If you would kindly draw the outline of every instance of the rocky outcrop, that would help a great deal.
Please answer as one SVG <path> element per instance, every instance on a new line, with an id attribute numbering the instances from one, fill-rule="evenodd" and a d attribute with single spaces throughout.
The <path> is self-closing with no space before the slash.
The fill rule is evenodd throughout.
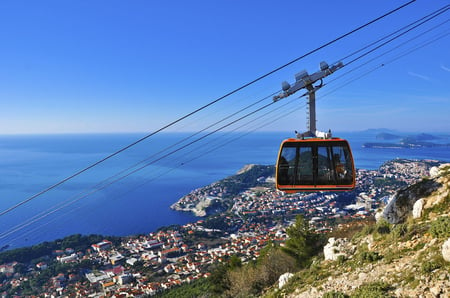
<path id="1" fill-rule="evenodd" d="M 449 197 L 450 193 L 450 164 L 443 164 L 436 169 L 438 170 L 431 171 L 433 174 L 432 178 L 442 186 L 439 189 L 426 199 L 425 202 L 424 209 L 432 208 L 434 206 L 443 202 L 447 198 Z"/>
<path id="2" fill-rule="evenodd" d="M 395 224 L 403 222 L 411 215 L 415 218 L 421 217 L 423 209 L 431 208 L 433 206 L 443 201 L 449 194 L 449 188 L 450 188 L 448 175 L 444 174 L 450 169 L 450 164 L 444 164 L 440 166 L 430 169 L 431 179 L 424 179 L 419 183 L 412 185 L 405 189 L 398 191 L 394 197 L 390 201 L 385 208 L 381 216 L 390 223 Z M 422 199 L 426 197 L 426 200 Z"/>
<path id="3" fill-rule="evenodd" d="M 250 164 L 246 165 L 235 174 L 239 175 L 245 173 L 249 171 L 257 165 L 254 164 Z"/>
<path id="4" fill-rule="evenodd" d="M 348 239 L 344 238 L 335 239 L 334 237 L 328 239 L 328 242 L 324 247 L 323 251 L 325 260 L 330 260 L 335 261 L 341 256 L 345 258 L 347 258 L 352 254 L 354 253 L 355 249 L 355 248 L 350 242 Z"/>
<path id="5" fill-rule="evenodd" d="M 412 213 L 413 207 L 416 202 L 417 201 L 422 198 L 428 196 L 439 188 L 442 185 L 433 180 L 424 180 L 421 182 L 413 185 L 405 189 L 398 191 L 385 208 L 383 212 L 383 216 L 389 223 L 394 224 L 400 223 L 405 221 Z"/>

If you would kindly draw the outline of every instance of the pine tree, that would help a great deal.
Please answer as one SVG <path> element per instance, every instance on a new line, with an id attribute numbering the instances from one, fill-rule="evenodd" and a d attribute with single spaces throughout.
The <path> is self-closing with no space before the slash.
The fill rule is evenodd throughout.
<path id="1" fill-rule="evenodd" d="M 312 231 L 308 223 L 302 215 L 298 215 L 294 224 L 286 229 L 286 232 L 289 237 L 287 241 L 283 250 L 295 258 L 300 266 L 305 267 L 309 262 L 312 256 L 318 253 L 321 246 L 322 242 L 319 235 Z"/>

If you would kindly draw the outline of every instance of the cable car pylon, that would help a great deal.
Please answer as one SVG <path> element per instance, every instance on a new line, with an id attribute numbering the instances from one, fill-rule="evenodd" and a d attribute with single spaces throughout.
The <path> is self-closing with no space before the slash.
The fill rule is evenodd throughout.
<path id="1" fill-rule="evenodd" d="M 318 131 L 316 127 L 316 99 L 315 94 L 323 85 L 323 78 L 343 67 L 343 62 L 338 62 L 330 67 L 326 62 L 320 62 L 320 70 L 310 75 L 305 70 L 295 75 L 296 82 L 291 86 L 287 81 L 282 82 L 282 93 L 273 97 L 274 102 L 291 95 L 302 89 L 306 89 L 308 97 L 308 130 L 303 133 L 296 133 L 296 138 L 286 139 L 281 143 L 276 166 L 276 189 L 290 193 L 305 191 L 343 191 L 355 189 L 355 169 L 351 150 L 347 141 L 340 138 L 332 137 L 331 130 L 324 132 Z M 319 85 L 313 85 L 319 81 Z"/>

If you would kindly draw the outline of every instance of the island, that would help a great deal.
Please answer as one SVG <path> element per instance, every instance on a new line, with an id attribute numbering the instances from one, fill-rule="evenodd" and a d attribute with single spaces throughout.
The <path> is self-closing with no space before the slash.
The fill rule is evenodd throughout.
<path id="1" fill-rule="evenodd" d="M 400 139 L 398 143 L 390 142 L 368 142 L 363 144 L 363 148 L 421 148 L 444 147 L 450 147 L 450 143 L 443 143 L 429 142 L 435 140 L 440 140 L 441 138 L 430 134 L 420 133 L 422 134 L 412 135 L 404 137 L 387 133 L 380 133 L 376 135 L 376 139 L 387 140 L 395 140 Z"/>

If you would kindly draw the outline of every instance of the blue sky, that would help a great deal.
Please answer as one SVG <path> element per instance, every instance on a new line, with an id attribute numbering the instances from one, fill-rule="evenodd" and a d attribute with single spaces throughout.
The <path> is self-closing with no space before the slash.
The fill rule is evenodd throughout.
<path id="1" fill-rule="evenodd" d="M 4 1 L 0 2 L 0 134 L 107 132 L 151 132 L 250 81 L 407 2 L 394 0 L 342 1 L 242 1 L 235 0 L 193 1 Z M 449 11 L 400 39 L 351 65 L 368 63 L 348 76 L 327 85 L 318 92 L 318 128 L 324 130 L 329 129 L 351 131 L 383 127 L 404 131 L 450 132 L 450 39 L 449 34 L 401 58 L 396 58 L 415 46 L 449 32 L 450 22 L 439 25 L 449 18 Z M 305 58 L 235 95 L 190 121 L 171 130 L 196 130 L 231 111 L 278 90 L 283 80 L 292 82 L 295 74 L 303 69 L 314 72 L 322 60 L 333 63 L 355 50 L 448 4 L 442 0 L 418 0 L 411 5 L 373 25 Z M 261 129 L 287 131 L 305 128 L 304 98 L 285 109 L 286 116 Z M 393 47 L 417 35 L 422 35 L 394 52 Z M 370 63 L 366 62 L 389 49 L 393 51 Z M 339 76 L 338 72 L 326 79 L 325 83 Z M 362 78 L 350 80 L 359 74 Z M 423 33 L 435 26 L 434 31 Z"/>

